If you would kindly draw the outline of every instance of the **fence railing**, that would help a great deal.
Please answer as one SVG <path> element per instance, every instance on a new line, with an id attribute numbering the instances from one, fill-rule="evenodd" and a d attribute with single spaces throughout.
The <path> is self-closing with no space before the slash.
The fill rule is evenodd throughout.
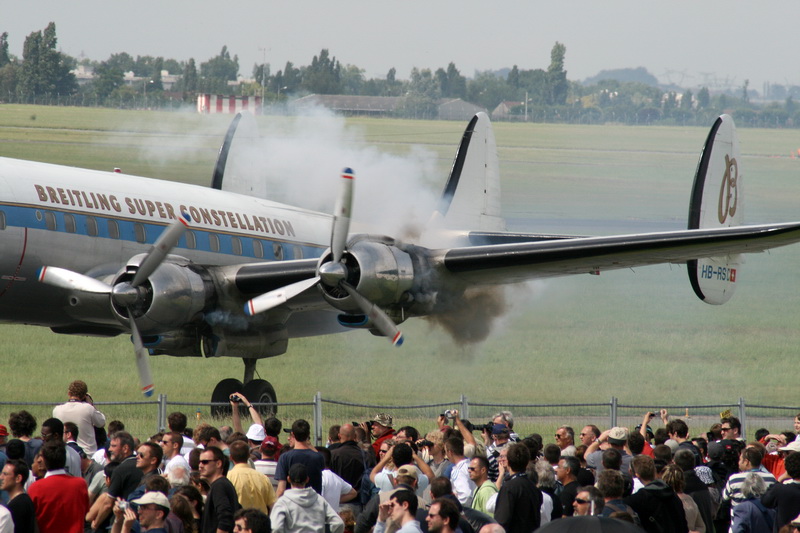
<path id="1" fill-rule="evenodd" d="M 276 415 L 288 428 L 297 418 L 304 418 L 313 425 L 313 436 L 318 446 L 325 443 L 329 425 L 370 420 L 376 413 L 383 412 L 393 415 L 395 428 L 407 425 L 416 427 L 422 431 L 434 427 L 436 418 L 447 409 L 458 409 L 462 418 L 483 424 L 499 411 L 511 411 L 514 419 L 514 432 L 522 436 L 535 432 L 548 436 L 547 432 L 564 425 L 571 426 L 578 431 L 587 424 L 594 424 L 601 428 L 620 426 L 632 428 L 641 422 L 645 412 L 667 408 L 671 418 L 680 418 L 686 421 L 693 436 L 705 432 L 727 412 L 739 418 L 742 424 L 742 434 L 751 436 L 759 428 L 766 428 L 773 432 L 792 430 L 794 417 L 800 412 L 800 407 L 747 404 L 743 397 L 736 402 L 712 404 L 660 404 L 656 402 L 646 405 L 620 403 L 616 396 L 603 403 L 519 404 L 470 402 L 465 395 L 454 401 L 433 404 L 401 405 L 368 404 L 324 398 L 318 391 L 311 401 L 273 404 L 253 404 L 258 407 L 277 409 Z M 155 432 L 166 429 L 168 413 L 176 411 L 184 412 L 190 419 L 195 412 L 198 420 L 219 409 L 230 408 L 230 404 L 170 401 L 165 393 L 154 400 L 131 402 L 95 402 L 101 410 L 114 406 L 124 406 L 132 411 L 151 411 Z M 0 402 L 0 406 L 52 408 L 57 403 L 37 402 Z M 661 424 L 657 417 L 653 424 Z"/>

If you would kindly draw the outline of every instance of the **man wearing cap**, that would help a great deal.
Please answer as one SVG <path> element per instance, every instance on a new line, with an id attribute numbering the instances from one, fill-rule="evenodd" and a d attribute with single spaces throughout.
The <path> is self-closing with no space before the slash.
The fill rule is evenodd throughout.
<path id="1" fill-rule="evenodd" d="M 227 477 L 231 482 L 236 490 L 241 508 L 256 508 L 267 514 L 277 498 L 271 483 L 267 477 L 257 471 L 247 463 L 250 457 L 250 449 L 246 443 L 240 440 L 233 442 L 230 446 L 230 457 L 234 464 L 233 468 L 228 472 Z"/>
<path id="2" fill-rule="evenodd" d="M 85 382 L 80 380 L 75 380 L 69 385 L 67 393 L 69 399 L 66 403 L 56 406 L 53 410 L 53 417 L 65 422 L 74 422 L 78 427 L 79 433 L 77 443 L 90 456 L 97 451 L 98 446 L 95 439 L 95 427 L 99 428 L 104 426 L 106 422 L 106 416 L 94 407 L 88 396 L 88 388 Z"/>
<path id="3" fill-rule="evenodd" d="M 266 435 L 261 445 L 260 449 L 261 459 L 254 462 L 254 466 L 257 472 L 266 476 L 272 485 L 274 490 L 277 491 L 278 482 L 275 478 L 275 474 L 277 466 L 277 458 L 279 446 L 278 439 L 270 435 Z"/>
<path id="4" fill-rule="evenodd" d="M 299 531 L 306 531 L 340 533 L 344 532 L 344 523 L 337 513 L 333 510 L 326 500 L 312 488 L 308 486 L 309 474 L 305 464 L 299 462 L 291 465 L 287 474 L 289 486 L 279 498 L 272 510 L 270 517 L 273 533 L 289 533 Z"/>
<path id="5" fill-rule="evenodd" d="M 297 463 L 305 464 L 310 486 L 320 495 L 322 492 L 322 472 L 325 468 L 324 459 L 310 443 L 310 425 L 305 419 L 298 419 L 292 425 L 291 430 L 284 430 L 289 432 L 289 444 L 293 449 L 280 455 L 276 469 L 275 478 L 278 482 L 277 497 L 279 498 L 288 487 L 287 475 L 291 466 Z"/>
<path id="6" fill-rule="evenodd" d="M 166 519 L 170 511 L 170 503 L 166 496 L 162 493 L 157 491 L 148 491 L 139 498 L 131 502 L 138 506 L 138 519 L 140 530 L 152 533 L 167 533 Z M 119 508 L 119 505 L 115 505 L 114 511 L 116 519 L 112 528 L 111 533 L 121 533 L 123 530 L 130 531 L 134 523 L 137 519 L 137 516 L 129 506 L 124 511 Z"/>
<path id="7" fill-rule="evenodd" d="M 183 475 L 181 471 L 175 469 L 183 469 L 183 472 L 189 473 L 191 469 L 186 459 L 180 453 L 183 446 L 183 436 L 176 432 L 168 432 L 163 435 L 160 443 L 163 453 L 163 474 L 167 476 L 174 471 L 175 476 L 180 477 Z"/>
<path id="8" fill-rule="evenodd" d="M 209 483 L 210 487 L 204 508 L 201 533 L 207 533 L 232 532 L 234 528 L 234 514 L 240 507 L 234 485 L 224 476 L 228 460 L 219 448 L 211 446 L 201 452 L 199 462 L 199 469 L 201 477 Z"/>
<path id="9" fill-rule="evenodd" d="M 57 440 L 52 440 L 42 445 L 41 455 L 47 470 L 46 475 L 31 485 L 29 494 L 36 510 L 36 516 L 39 527 L 41 533 L 84 533 L 84 519 L 89 510 L 89 500 L 87 487 L 85 482 L 82 478 L 68 475 L 64 469 L 66 462 L 66 453 L 67 447 L 63 441 Z"/>
<path id="10" fill-rule="evenodd" d="M 0 452 L 5 452 L 8 438 L 9 434 L 7 427 L 4 425 L 0 424 Z"/>
<path id="11" fill-rule="evenodd" d="M 618 450 L 622 457 L 622 461 L 620 470 L 623 474 L 627 474 L 630 470 L 630 464 L 634 458 L 625 451 L 625 446 L 628 436 L 628 429 L 621 427 L 615 427 L 602 433 L 598 438 L 587 450 L 585 458 L 588 467 L 594 470 L 596 477 L 604 468 L 602 463 L 603 451 L 600 446 L 606 444 L 606 448 L 612 448 Z"/>
<path id="12" fill-rule="evenodd" d="M 496 482 L 499 474 L 498 458 L 501 451 L 509 445 L 510 441 L 510 435 L 511 431 L 506 424 L 493 423 L 491 431 L 491 438 L 492 442 L 486 447 L 486 455 L 489 464 L 488 477 L 492 482 Z"/>
<path id="13" fill-rule="evenodd" d="M 379 454 L 381 443 L 392 438 L 395 434 L 393 427 L 392 429 L 393 419 L 390 415 L 383 413 L 379 413 L 372 419 L 370 427 L 364 427 L 371 432 L 372 437 L 376 439 L 372 444 L 376 460 L 380 459 L 380 454 Z"/>

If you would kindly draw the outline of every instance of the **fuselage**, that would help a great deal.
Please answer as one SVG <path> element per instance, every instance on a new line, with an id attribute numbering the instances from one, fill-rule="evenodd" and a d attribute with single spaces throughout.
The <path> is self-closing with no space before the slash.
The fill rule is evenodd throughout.
<path id="1" fill-rule="evenodd" d="M 328 246 L 331 216 L 260 199 L 203 187 L 121 174 L 0 158 L 0 320 L 61 327 L 71 320 L 63 311 L 63 293 L 36 281 L 36 272 L 42 265 L 53 265 L 96 277 L 111 276 L 132 256 L 148 251 L 166 226 L 183 212 L 191 216 L 190 229 L 172 252 L 200 265 L 221 265 L 318 257 Z"/>

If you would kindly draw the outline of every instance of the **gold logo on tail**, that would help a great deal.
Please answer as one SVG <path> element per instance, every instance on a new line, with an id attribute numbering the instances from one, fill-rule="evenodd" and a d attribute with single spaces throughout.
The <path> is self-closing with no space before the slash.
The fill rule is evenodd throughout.
<path id="1" fill-rule="evenodd" d="M 733 217 L 736 212 L 738 197 L 737 183 L 738 179 L 738 164 L 735 158 L 731 158 L 726 153 L 725 158 L 725 172 L 722 180 L 719 197 L 718 212 L 719 223 L 723 224 L 727 220 L 728 216 Z"/>

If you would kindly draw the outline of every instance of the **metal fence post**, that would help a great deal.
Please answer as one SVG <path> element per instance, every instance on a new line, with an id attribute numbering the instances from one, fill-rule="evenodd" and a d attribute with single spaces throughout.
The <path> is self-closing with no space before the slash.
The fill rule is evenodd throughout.
<path id="1" fill-rule="evenodd" d="M 166 427 L 167 417 L 167 394 L 159 394 L 158 399 L 158 406 L 157 423 L 158 427 L 156 431 L 161 432 L 165 431 Z"/>
<path id="2" fill-rule="evenodd" d="M 618 405 L 618 399 L 612 396 L 610 404 L 610 427 L 617 427 L 618 411 L 617 413 Z"/>
<path id="3" fill-rule="evenodd" d="M 314 397 L 314 407 L 313 411 L 314 415 L 314 425 L 316 445 L 318 446 L 322 446 L 323 425 L 322 418 L 322 401 L 321 392 L 318 391 Z"/>
<path id="4" fill-rule="evenodd" d="M 469 406 L 466 395 L 462 394 L 460 399 L 461 405 L 461 412 L 460 417 L 463 421 L 465 419 L 468 420 L 469 418 Z"/>
<path id="5" fill-rule="evenodd" d="M 739 398 L 739 406 L 738 404 L 739 412 L 739 417 L 741 425 L 741 436 L 745 438 L 746 432 L 746 413 L 745 402 L 744 398 Z"/>

